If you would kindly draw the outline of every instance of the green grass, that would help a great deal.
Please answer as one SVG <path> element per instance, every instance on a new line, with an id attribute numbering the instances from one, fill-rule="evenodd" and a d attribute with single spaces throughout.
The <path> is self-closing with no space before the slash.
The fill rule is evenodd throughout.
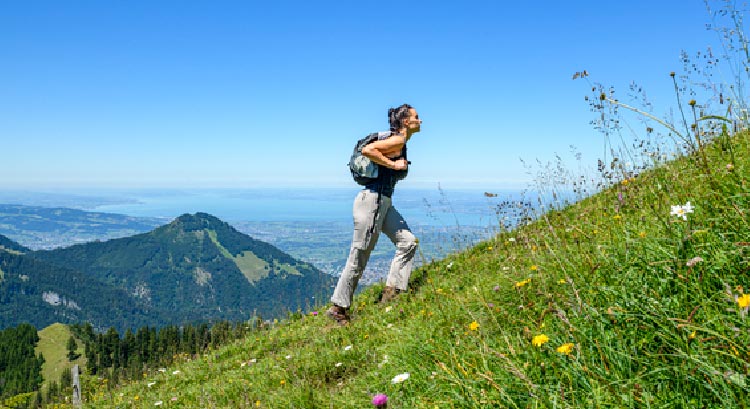
<path id="1" fill-rule="evenodd" d="M 217 246 L 224 256 L 232 260 L 248 281 L 252 284 L 267 277 L 270 273 L 270 268 L 267 262 L 259 258 L 251 251 L 245 251 L 235 257 L 219 243 L 216 232 L 212 230 L 208 232 L 210 238 Z M 302 275 L 295 267 L 287 264 L 281 264 L 279 268 L 288 274 L 297 275 Z"/>
<path id="2" fill-rule="evenodd" d="M 42 373 L 44 381 L 43 389 L 45 389 L 48 383 L 52 381 L 59 382 L 62 371 L 69 371 L 76 364 L 82 367 L 86 364 L 82 343 L 78 342 L 79 347 L 77 351 L 79 358 L 72 362 L 69 361 L 67 355 L 67 342 L 72 334 L 69 328 L 65 324 L 55 323 L 39 331 L 38 334 L 40 339 L 35 350 L 37 355 L 41 353 L 46 361 L 42 367 Z"/>
<path id="3" fill-rule="evenodd" d="M 749 400 L 750 334 L 746 313 L 736 300 L 748 287 L 750 185 L 750 148 L 747 132 L 730 137 L 725 135 L 705 148 L 706 161 L 698 153 L 679 158 L 636 176 L 614 181 L 602 192 L 564 208 L 540 214 L 535 221 L 413 272 L 411 290 L 389 306 L 376 304 L 380 286 L 365 289 L 353 305 L 353 320 L 348 327 L 336 327 L 323 315 L 293 315 L 283 323 L 195 359 L 186 359 L 165 371 L 151 370 L 145 380 L 110 390 L 98 380 L 86 376 L 85 394 L 91 407 L 151 407 L 159 402 L 171 407 L 367 408 L 374 393 L 388 394 L 388 408 L 507 407 L 511 408 L 650 407 L 747 407 Z M 671 206 L 690 202 L 695 207 L 686 220 L 670 214 Z M 402 372 L 411 374 L 405 382 L 394 384 L 391 380 Z M 703 259 L 687 266 L 696 256 Z"/>

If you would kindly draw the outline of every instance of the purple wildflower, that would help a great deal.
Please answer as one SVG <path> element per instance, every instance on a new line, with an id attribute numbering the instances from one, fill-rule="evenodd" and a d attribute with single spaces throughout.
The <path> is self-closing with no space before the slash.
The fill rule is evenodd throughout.
<path id="1" fill-rule="evenodd" d="M 377 408 L 386 408 L 388 397 L 384 394 L 377 394 L 373 397 L 372 402 L 372 404 Z"/>

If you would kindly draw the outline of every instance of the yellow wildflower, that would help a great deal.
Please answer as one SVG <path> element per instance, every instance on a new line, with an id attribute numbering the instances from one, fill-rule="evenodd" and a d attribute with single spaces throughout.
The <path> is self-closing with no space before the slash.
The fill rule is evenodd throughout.
<path id="1" fill-rule="evenodd" d="M 618 220 L 622 219 L 622 216 L 619 214 L 618 214 L 614 216 L 613 217 L 614 220 Z"/>
<path id="2" fill-rule="evenodd" d="M 549 337 L 544 334 L 539 334 L 541 335 L 534 336 L 532 340 L 532 345 L 539 347 L 540 347 L 545 343 L 549 341 Z"/>
<path id="3" fill-rule="evenodd" d="M 639 234 L 639 235 L 641 238 L 645 238 L 646 237 L 646 233 L 645 231 L 641 231 Z"/>
<path id="4" fill-rule="evenodd" d="M 737 302 L 739 307 L 742 308 L 748 308 L 750 305 L 750 294 L 745 294 L 737 298 Z"/>
<path id="5" fill-rule="evenodd" d="M 494 248 L 492 246 L 488 246 L 487 249 L 489 251 L 490 251 Z"/>
<path id="6" fill-rule="evenodd" d="M 538 270 L 538 266 L 537 265 L 533 265 L 529 268 L 533 271 L 537 271 Z"/>
<path id="7" fill-rule="evenodd" d="M 476 331 L 480 326 L 480 324 L 475 321 L 474 321 L 470 324 L 469 325 L 469 330 L 474 331 Z"/>
<path id="8" fill-rule="evenodd" d="M 285 385 L 286 381 L 282 379 L 280 382 L 280 385 Z"/>
<path id="9" fill-rule="evenodd" d="M 693 332 L 689 335 L 688 339 L 692 339 L 691 340 L 696 338 L 696 331 L 691 331 Z"/>
<path id="10" fill-rule="evenodd" d="M 515 287 L 518 288 L 522 287 L 529 283 L 530 283 L 531 279 L 530 278 L 519 282 L 517 282 L 515 283 Z"/>
<path id="11" fill-rule="evenodd" d="M 563 277 L 563 279 L 558 280 L 558 284 L 565 284 L 566 282 L 566 281 Z"/>
<path id="12" fill-rule="evenodd" d="M 557 348 L 556 351 L 560 353 L 568 355 L 572 352 L 574 345 L 573 343 L 565 343 Z"/>
<path id="13" fill-rule="evenodd" d="M 256 407 L 260 407 L 261 403 L 260 400 L 256 400 L 255 405 Z"/>

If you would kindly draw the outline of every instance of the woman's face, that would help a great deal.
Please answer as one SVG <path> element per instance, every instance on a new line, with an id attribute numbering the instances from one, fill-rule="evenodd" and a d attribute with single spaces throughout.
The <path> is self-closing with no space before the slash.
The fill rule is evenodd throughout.
<path id="1" fill-rule="evenodd" d="M 422 120 L 420 120 L 416 110 L 413 108 L 409 108 L 409 116 L 405 122 L 407 128 L 411 133 L 415 133 L 420 131 Z"/>

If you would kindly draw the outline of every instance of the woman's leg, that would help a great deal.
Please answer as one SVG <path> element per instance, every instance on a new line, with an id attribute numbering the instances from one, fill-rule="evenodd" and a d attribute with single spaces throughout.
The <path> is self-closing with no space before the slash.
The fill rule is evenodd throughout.
<path id="1" fill-rule="evenodd" d="M 346 265 L 341 274 L 331 300 L 334 304 L 347 309 L 351 304 L 354 292 L 371 253 L 377 242 L 378 237 L 391 204 L 391 199 L 368 190 L 361 190 L 355 199 L 353 208 L 354 230 L 352 243 Z"/>
<path id="2" fill-rule="evenodd" d="M 412 270 L 413 260 L 417 250 L 418 242 L 416 238 L 409 228 L 402 216 L 392 205 L 388 210 L 382 228 L 383 233 L 389 237 L 396 247 L 396 252 L 392 262 L 385 286 L 394 287 L 398 290 L 405 291 L 408 287 L 409 278 Z"/>

